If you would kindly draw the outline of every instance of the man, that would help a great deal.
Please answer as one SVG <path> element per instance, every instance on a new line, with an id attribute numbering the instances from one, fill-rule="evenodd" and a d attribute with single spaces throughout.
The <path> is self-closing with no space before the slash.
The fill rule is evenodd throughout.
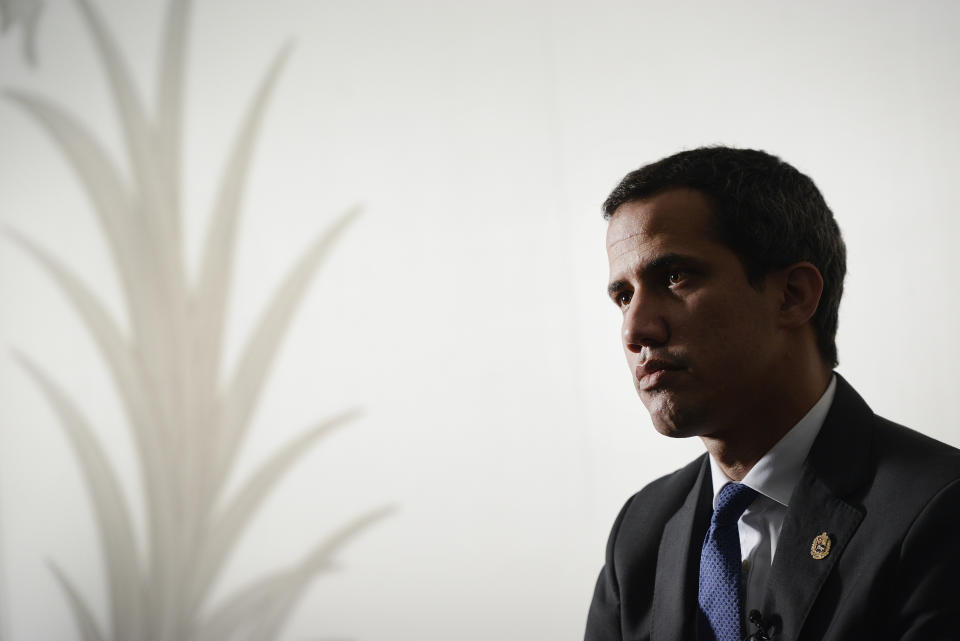
<path id="1" fill-rule="evenodd" d="M 708 452 L 685 467 L 648 485 L 628 500 L 615 521 L 587 620 L 586 641 L 738 640 L 747 637 L 791 641 L 960 639 L 960 451 L 874 415 L 848 383 L 832 371 L 837 361 L 835 337 L 845 266 L 845 248 L 833 215 L 810 178 L 765 152 L 718 147 L 682 152 L 628 174 L 604 202 L 610 275 L 609 295 L 623 313 L 622 340 L 633 382 L 658 432 L 673 437 L 699 436 Z"/>

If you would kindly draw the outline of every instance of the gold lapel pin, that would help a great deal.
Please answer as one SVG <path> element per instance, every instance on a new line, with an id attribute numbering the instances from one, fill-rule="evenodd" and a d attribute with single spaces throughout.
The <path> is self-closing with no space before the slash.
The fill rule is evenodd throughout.
<path id="1" fill-rule="evenodd" d="M 830 538 L 826 532 L 823 532 L 815 537 L 813 540 L 810 551 L 811 557 L 816 560 L 820 560 L 826 557 L 830 551 L 832 543 Z"/>

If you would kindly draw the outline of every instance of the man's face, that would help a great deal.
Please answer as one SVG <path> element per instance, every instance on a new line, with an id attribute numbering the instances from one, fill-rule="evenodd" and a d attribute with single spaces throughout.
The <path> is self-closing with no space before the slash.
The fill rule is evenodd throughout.
<path id="1" fill-rule="evenodd" d="M 623 313 L 622 340 L 634 384 L 658 431 L 668 436 L 718 436 L 749 421 L 751 408 L 763 403 L 765 380 L 773 371 L 781 345 L 776 322 L 781 301 L 777 288 L 766 281 L 756 288 L 749 283 L 742 262 L 719 238 L 708 199 L 692 189 L 671 189 L 646 199 L 627 202 L 615 210 L 607 231 L 607 248 L 610 267 L 610 296 Z"/>

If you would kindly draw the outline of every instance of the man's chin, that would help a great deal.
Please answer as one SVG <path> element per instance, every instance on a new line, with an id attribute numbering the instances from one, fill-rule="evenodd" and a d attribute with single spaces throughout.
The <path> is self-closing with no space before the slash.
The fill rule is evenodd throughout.
<path id="1" fill-rule="evenodd" d="M 662 435 L 672 438 L 688 438 L 701 435 L 696 428 L 676 424 L 671 422 L 663 422 L 653 419 L 653 424 L 656 431 Z"/>
<path id="2" fill-rule="evenodd" d="M 702 426 L 699 421 L 694 420 L 694 413 L 679 406 L 674 399 L 666 394 L 640 395 L 650 415 L 655 430 L 662 435 L 672 438 L 687 438 L 700 435 Z"/>

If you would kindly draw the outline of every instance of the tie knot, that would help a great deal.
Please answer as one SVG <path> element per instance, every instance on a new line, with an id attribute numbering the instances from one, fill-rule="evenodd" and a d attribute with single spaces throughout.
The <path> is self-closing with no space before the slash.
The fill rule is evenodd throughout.
<path id="1" fill-rule="evenodd" d="M 730 482 L 721 489 L 717 498 L 716 507 L 711 521 L 718 526 L 736 522 L 747 508 L 757 496 L 757 492 L 751 488 L 740 483 Z"/>

